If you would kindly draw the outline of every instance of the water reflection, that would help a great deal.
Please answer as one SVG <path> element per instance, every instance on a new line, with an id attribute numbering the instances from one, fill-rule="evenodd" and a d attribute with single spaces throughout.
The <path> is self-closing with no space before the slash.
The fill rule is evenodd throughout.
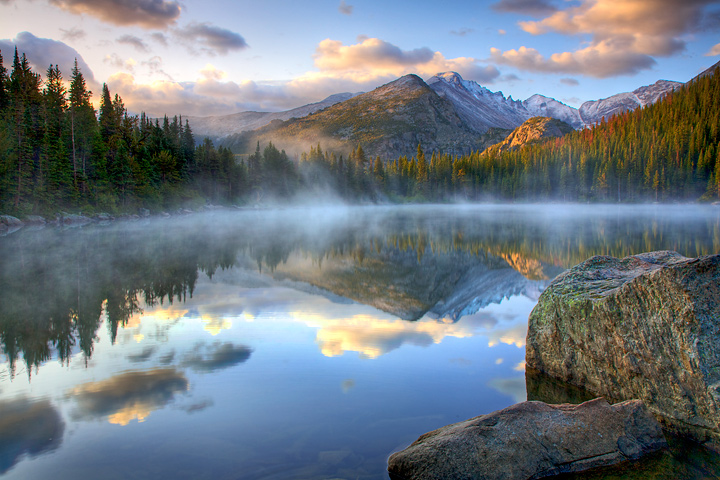
<path id="1" fill-rule="evenodd" d="M 77 351 L 91 358 L 98 329 L 105 320 L 115 342 L 118 326 L 125 326 L 149 307 L 185 301 L 193 295 L 200 272 L 212 278 L 226 269 L 240 269 L 247 273 L 239 285 L 249 288 L 266 285 L 269 278 L 299 289 L 318 288 L 331 294 L 375 307 L 402 319 L 415 320 L 429 313 L 437 317 L 454 319 L 470 314 L 509 295 L 536 296 L 548 281 L 564 269 L 597 253 L 618 256 L 669 248 L 693 256 L 720 251 L 720 222 L 717 209 L 657 206 L 641 208 L 591 206 L 574 208 L 523 207 L 370 209 L 267 213 L 245 212 L 226 216 L 214 215 L 68 231 L 48 229 L 16 232 L 0 240 L 0 255 L 4 260 L 0 280 L 4 300 L 0 306 L 0 338 L 13 375 L 17 359 L 23 357 L 28 372 L 54 356 L 64 363 Z M 358 346 L 357 332 L 328 328 L 319 340 L 330 355 L 350 349 L 371 357 L 389 349 L 398 341 L 390 326 L 387 340 L 366 350 Z M 215 334 L 232 327 L 231 319 L 211 315 L 206 318 L 206 331 Z M 412 342 L 436 341 L 430 332 L 414 331 Z"/>
<path id="2" fill-rule="evenodd" d="M 33 401 L 27 398 L 18 398 L 10 401 L 0 401 L 0 475 L 7 471 L 24 455 L 34 456 L 57 449 L 63 440 L 65 425 L 57 409 L 47 400 Z"/>
<path id="3" fill-rule="evenodd" d="M 73 414 L 74 418 L 80 420 L 90 420 L 107 418 L 110 423 L 126 426 L 132 419 L 142 423 L 155 410 L 162 408 L 171 402 L 177 394 L 187 391 L 189 387 L 189 383 L 184 373 L 174 368 L 159 368 L 143 371 L 132 371 L 119 374 L 105 380 L 79 385 L 68 392 L 68 396 L 78 405 Z"/>
<path id="4" fill-rule="evenodd" d="M 656 208 L 610 212 L 581 207 L 575 212 L 556 212 L 538 207 L 428 207 L 396 209 L 376 208 L 267 212 L 243 212 L 65 230 L 18 231 L 0 239 L 0 289 L 0 340 L 5 357 L 0 368 L 0 395 L 56 410 L 61 453 L 27 458 L 30 453 L 55 451 L 55 444 L 38 441 L 36 447 L 14 446 L 2 458 L 7 478 L 78 477 L 100 464 L 110 477 L 236 478 L 240 471 L 245 478 L 384 478 L 387 453 L 426 431 L 532 397 L 538 389 L 522 378 L 527 317 L 541 292 L 557 273 L 594 252 L 621 255 L 669 247 L 689 256 L 720 251 L 717 209 L 675 216 Z M 74 434 L 63 436 L 63 418 Z M 49 425 L 53 414 L 36 414 Z"/>

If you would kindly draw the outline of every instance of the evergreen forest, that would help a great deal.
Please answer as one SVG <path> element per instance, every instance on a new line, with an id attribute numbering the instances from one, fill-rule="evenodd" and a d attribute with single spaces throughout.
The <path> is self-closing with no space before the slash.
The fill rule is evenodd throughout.
<path id="1" fill-rule="evenodd" d="M 157 119 L 127 113 L 122 98 L 103 85 L 97 112 L 91 102 L 92 95 L 76 62 L 67 81 L 57 65 L 49 65 L 44 78 L 30 67 L 26 56 L 15 51 L 10 69 L 5 68 L 0 51 L 0 212 L 17 215 L 50 214 L 64 209 L 85 212 L 132 212 L 142 208 L 159 211 L 210 204 L 267 204 L 294 201 L 300 196 L 311 199 L 340 198 L 351 203 L 384 202 L 509 201 L 627 202 L 716 201 L 720 196 L 720 73 L 701 76 L 653 105 L 606 119 L 594 126 L 561 137 L 503 152 L 492 150 L 460 156 L 424 151 L 421 144 L 411 158 L 369 158 L 358 144 L 346 155 L 323 150 L 319 144 L 294 159 L 274 145 L 257 145 L 253 154 L 241 154 L 194 138 L 190 125 L 180 117 Z"/>

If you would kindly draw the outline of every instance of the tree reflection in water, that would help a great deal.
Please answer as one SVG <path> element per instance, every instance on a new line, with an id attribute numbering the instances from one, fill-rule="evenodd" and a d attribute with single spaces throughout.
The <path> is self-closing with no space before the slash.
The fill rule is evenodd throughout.
<path id="1" fill-rule="evenodd" d="M 548 281 L 561 271 L 596 254 L 624 256 L 651 250 L 672 249 L 690 257 L 720 252 L 720 213 L 711 207 L 561 207 L 437 207 L 427 206 L 414 208 L 364 208 L 329 210 L 252 211 L 151 220 L 145 223 L 119 222 L 112 226 L 66 230 L 51 228 L 33 231 L 21 230 L 0 239 L 0 287 L 4 295 L 0 307 L 0 342 L 13 376 L 21 355 L 28 372 L 55 356 L 65 364 L 78 350 L 89 360 L 101 323 L 106 322 L 114 343 L 118 330 L 145 305 L 180 302 L 192 295 L 200 273 L 212 277 L 218 269 L 251 268 L 274 278 L 301 281 L 363 303 L 371 304 L 405 319 L 416 320 L 455 293 L 477 272 L 511 269 L 531 281 Z M 310 260 L 302 271 L 286 266 L 292 255 Z M 239 361 L 250 352 L 227 351 L 225 361 Z"/>

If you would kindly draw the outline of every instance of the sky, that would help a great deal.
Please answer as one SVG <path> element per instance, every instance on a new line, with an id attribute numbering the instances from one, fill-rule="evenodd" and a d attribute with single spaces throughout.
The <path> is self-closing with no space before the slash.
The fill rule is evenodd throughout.
<path id="1" fill-rule="evenodd" d="M 49 64 L 57 64 L 68 80 L 75 58 L 97 100 L 105 82 L 113 95 L 119 93 L 131 114 L 144 111 L 150 115 L 221 115 L 244 111 L 282 111 L 318 101 L 338 92 L 365 92 L 412 72 L 427 80 L 438 72 L 453 71 L 490 89 L 522 101 L 537 92 L 576 107 L 585 101 L 604 98 L 664 79 L 685 82 L 720 60 L 720 0 L 497 0 L 487 1 L 265 0 L 0 0 L 0 45 L 4 66 L 10 70 L 15 46 L 44 77 Z"/>

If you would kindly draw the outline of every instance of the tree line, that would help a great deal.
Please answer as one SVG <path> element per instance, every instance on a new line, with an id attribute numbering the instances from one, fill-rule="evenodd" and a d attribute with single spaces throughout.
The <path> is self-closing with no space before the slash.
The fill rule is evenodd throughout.
<path id="1" fill-rule="evenodd" d="M 30 68 L 27 58 L 15 51 L 10 74 L 0 60 L 0 212 L 21 214 L 48 213 L 64 208 L 88 211 L 124 212 L 144 208 L 159 211 L 190 204 L 215 203 L 266 203 L 287 201 L 302 193 L 317 198 L 329 193 L 350 202 L 465 201 L 533 201 L 540 200 L 621 202 L 720 199 L 720 77 L 717 73 L 696 79 L 653 105 L 606 119 L 593 127 L 573 132 L 563 137 L 507 151 L 476 152 L 460 156 L 433 152 L 427 155 L 419 144 L 415 155 L 391 159 L 369 158 L 359 145 L 346 156 L 316 147 L 294 159 L 271 143 L 249 155 L 237 155 L 223 147 L 216 148 L 208 138 L 197 144 L 188 121 L 180 117 L 152 119 L 144 114 L 130 116 L 119 94 L 112 95 L 104 83 L 97 112 L 93 107 L 85 78 L 75 61 L 68 87 L 57 65 L 49 65 L 44 79 Z"/>

